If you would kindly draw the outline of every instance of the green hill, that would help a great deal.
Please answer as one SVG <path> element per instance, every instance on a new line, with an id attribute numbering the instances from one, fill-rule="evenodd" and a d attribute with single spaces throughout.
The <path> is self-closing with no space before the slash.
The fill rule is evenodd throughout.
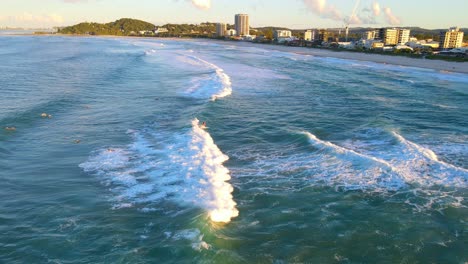
<path id="1" fill-rule="evenodd" d="M 104 24 L 98 23 L 87 23 L 89 22 L 80 23 L 76 25 L 63 28 L 58 31 L 58 33 L 65 34 L 78 34 L 101 35 L 120 35 L 124 36 L 139 32 L 140 31 L 150 31 L 155 29 L 155 25 L 144 21 L 133 19 L 123 18 L 116 21 Z"/>

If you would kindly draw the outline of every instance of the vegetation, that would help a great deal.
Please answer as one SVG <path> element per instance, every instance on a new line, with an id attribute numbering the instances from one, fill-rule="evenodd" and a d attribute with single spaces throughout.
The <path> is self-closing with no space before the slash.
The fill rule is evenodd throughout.
<path id="1" fill-rule="evenodd" d="M 212 37 L 216 32 L 216 23 L 205 22 L 200 24 L 167 24 L 160 27 L 166 28 L 169 32 L 158 35 L 164 37 Z M 228 25 L 228 28 L 232 28 L 232 26 Z"/>
<path id="2" fill-rule="evenodd" d="M 113 22 L 104 24 L 98 23 L 91 23 L 87 22 L 63 28 L 58 30 L 58 33 L 65 34 L 75 34 L 98 35 L 112 35 L 123 36 L 140 35 L 140 32 L 146 32 L 146 35 L 154 35 L 155 25 L 144 21 L 134 19 L 124 18 Z M 158 36 L 165 37 L 212 37 L 216 30 L 216 23 L 205 22 L 200 24 L 167 24 L 160 27 L 165 28 L 169 31 L 158 34 Z M 228 25 L 228 29 L 234 26 Z"/>
<path id="3" fill-rule="evenodd" d="M 152 31 L 156 27 L 152 24 L 144 21 L 133 19 L 126 18 L 122 18 L 114 22 L 104 24 L 98 23 L 90 23 L 86 22 L 71 26 L 60 29 L 57 33 L 66 34 L 78 34 L 101 35 L 113 35 L 124 36 L 136 34 L 140 31 Z"/>

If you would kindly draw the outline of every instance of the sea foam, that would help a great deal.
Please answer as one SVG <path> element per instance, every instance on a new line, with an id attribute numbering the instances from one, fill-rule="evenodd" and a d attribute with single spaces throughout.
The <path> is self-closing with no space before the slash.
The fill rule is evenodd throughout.
<path id="1" fill-rule="evenodd" d="M 200 127 L 198 119 L 193 119 L 191 128 L 188 132 L 171 136 L 165 133 L 159 133 L 152 131 L 129 132 L 133 135 L 134 142 L 124 148 L 108 148 L 97 151 L 85 162 L 79 165 L 84 171 L 98 176 L 106 186 L 110 186 L 110 191 L 115 194 L 111 199 L 116 209 L 132 207 L 139 204 L 150 209 L 159 202 L 165 200 L 173 200 L 184 206 L 194 206 L 205 209 L 212 221 L 227 223 L 239 213 L 232 195 L 233 187 L 228 182 L 231 178 L 229 170 L 222 164 L 230 158 L 221 152 L 209 133 Z"/>
<path id="2" fill-rule="evenodd" d="M 389 162 L 379 158 L 359 153 L 353 150 L 342 147 L 327 141 L 321 140 L 311 133 L 307 132 L 303 132 L 308 138 L 310 143 L 321 152 L 321 155 L 326 159 L 334 159 L 338 158 L 340 166 L 348 167 L 345 171 L 349 171 L 350 169 L 355 172 L 349 173 L 340 173 L 338 170 L 336 174 L 333 174 L 332 181 L 339 184 L 344 184 L 347 189 L 364 189 L 377 187 L 392 190 L 396 190 L 404 187 L 406 183 L 399 174 L 397 169 Z"/>
<path id="3" fill-rule="evenodd" d="M 214 71 L 213 73 L 205 74 L 200 77 L 197 77 L 192 80 L 192 85 L 184 92 L 188 95 L 196 98 L 205 99 L 210 99 L 213 101 L 228 96 L 232 94 L 232 85 L 230 77 L 225 73 L 223 69 L 216 65 L 212 63 L 202 59 L 196 56 L 190 55 L 186 55 L 186 57 L 196 62 L 197 63 L 201 63 L 202 66 L 210 70 Z"/>
<path id="4" fill-rule="evenodd" d="M 368 188 L 373 186 L 384 187 L 391 190 L 396 190 L 407 187 L 415 184 L 420 187 L 431 187 L 435 186 L 456 187 L 468 187 L 468 172 L 465 168 L 460 168 L 439 160 L 438 156 L 430 149 L 419 145 L 406 139 L 395 131 L 390 134 L 396 139 L 398 144 L 388 146 L 382 145 L 383 148 L 368 154 L 355 150 L 345 148 L 327 141 L 321 140 L 311 133 L 304 132 L 308 137 L 311 144 L 321 152 L 325 151 L 333 156 L 323 156 L 327 159 L 334 159 L 338 158 L 342 164 L 351 164 L 360 171 L 364 171 L 364 173 L 347 174 L 340 173 L 332 179 L 337 183 L 342 183 L 356 187 L 363 188 Z"/>
<path id="5" fill-rule="evenodd" d="M 436 186 L 434 185 L 453 187 L 468 187 L 468 170 L 448 163 L 440 160 L 436 153 L 427 147 L 424 147 L 408 140 L 396 132 L 392 132 L 392 135 L 397 139 L 401 146 L 401 151 L 398 158 L 392 160 L 393 165 L 399 168 L 400 174 L 404 176 L 406 181 L 424 186 Z"/>

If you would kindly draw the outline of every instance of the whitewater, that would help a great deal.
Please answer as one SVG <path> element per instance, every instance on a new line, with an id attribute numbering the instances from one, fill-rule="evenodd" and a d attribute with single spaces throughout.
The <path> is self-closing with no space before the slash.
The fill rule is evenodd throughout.
<path id="1" fill-rule="evenodd" d="M 380 262 L 463 263 L 467 261 L 466 238 L 468 211 L 468 75 L 384 64 L 303 55 L 291 52 L 271 50 L 268 46 L 217 41 L 126 38 L 87 38 L 15 36 L 0 36 L 0 90 L 0 178 L 2 182 L 0 193 L 0 263 L 76 263 L 353 263 Z"/>

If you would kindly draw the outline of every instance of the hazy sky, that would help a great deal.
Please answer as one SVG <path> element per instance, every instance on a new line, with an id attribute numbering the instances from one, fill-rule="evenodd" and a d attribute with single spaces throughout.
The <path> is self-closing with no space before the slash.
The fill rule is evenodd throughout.
<path id="1" fill-rule="evenodd" d="M 420 26 L 426 28 L 446 28 L 450 26 L 468 27 L 468 0 L 452 0 L 448 1 L 432 0 L 261 0 L 0 0 L 0 27 L 44 27 L 70 25 L 83 21 L 94 22 L 109 22 L 124 17 L 140 19 L 160 25 L 167 23 L 184 23 L 217 22 L 233 23 L 235 13 L 248 13 L 251 18 L 251 26 L 255 27 L 264 26 L 282 26 L 294 28 L 340 27 L 349 22 L 351 27 L 362 26 L 378 27 L 383 26 Z M 355 15 L 351 16 L 355 8 Z"/>

